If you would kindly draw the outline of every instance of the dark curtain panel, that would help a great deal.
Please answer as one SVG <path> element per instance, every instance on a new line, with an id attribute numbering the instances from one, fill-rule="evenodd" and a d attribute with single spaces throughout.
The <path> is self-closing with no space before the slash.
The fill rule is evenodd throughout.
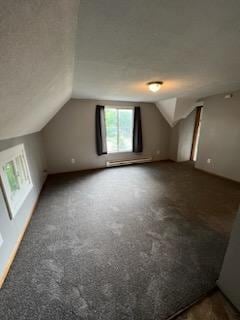
<path id="1" fill-rule="evenodd" d="M 104 106 L 101 106 L 97 105 L 96 108 L 96 150 L 98 155 L 100 155 L 107 154 L 106 137 L 105 117 L 104 112 Z"/>
<path id="2" fill-rule="evenodd" d="M 142 132 L 141 117 L 141 111 L 140 107 L 135 107 L 134 110 L 134 119 L 133 136 L 133 152 L 137 153 L 141 153 L 143 150 Z"/>

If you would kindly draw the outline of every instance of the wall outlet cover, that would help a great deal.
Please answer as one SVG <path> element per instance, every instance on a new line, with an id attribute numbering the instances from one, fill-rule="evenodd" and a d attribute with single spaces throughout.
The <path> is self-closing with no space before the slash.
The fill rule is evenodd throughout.
<path id="1" fill-rule="evenodd" d="M 208 164 L 210 164 L 212 160 L 213 159 L 208 158 L 207 161 Z"/>
<path id="2" fill-rule="evenodd" d="M 76 162 L 75 158 L 72 158 L 71 161 L 72 164 L 75 164 Z"/>

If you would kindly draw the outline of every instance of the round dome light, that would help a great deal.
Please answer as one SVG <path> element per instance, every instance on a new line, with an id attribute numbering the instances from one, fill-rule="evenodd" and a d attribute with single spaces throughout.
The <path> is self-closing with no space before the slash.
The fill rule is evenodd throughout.
<path id="1" fill-rule="evenodd" d="M 149 88 L 150 91 L 155 92 L 159 91 L 161 87 L 163 84 L 163 82 L 161 81 L 154 81 L 152 82 L 148 82 L 147 84 Z"/>

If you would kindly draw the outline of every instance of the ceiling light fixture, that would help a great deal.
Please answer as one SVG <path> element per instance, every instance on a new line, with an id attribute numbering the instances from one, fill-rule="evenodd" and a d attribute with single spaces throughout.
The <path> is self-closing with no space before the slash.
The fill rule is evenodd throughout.
<path id="1" fill-rule="evenodd" d="M 227 94 L 223 97 L 226 99 L 231 99 L 233 95 L 231 94 Z"/>
<path id="2" fill-rule="evenodd" d="M 159 91 L 161 87 L 163 84 L 163 82 L 161 81 L 151 81 L 153 82 L 148 82 L 147 84 L 150 91 L 155 92 Z"/>

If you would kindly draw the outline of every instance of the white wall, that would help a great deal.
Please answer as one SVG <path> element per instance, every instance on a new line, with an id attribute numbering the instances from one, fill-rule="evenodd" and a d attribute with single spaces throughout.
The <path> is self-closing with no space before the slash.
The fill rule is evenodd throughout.
<path id="1" fill-rule="evenodd" d="M 178 160 L 178 152 L 179 138 L 179 134 L 180 128 L 179 124 L 176 124 L 171 130 L 170 138 L 169 155 L 169 159 L 170 159 L 177 162 Z"/>
<path id="2" fill-rule="evenodd" d="M 233 99 L 224 99 L 224 94 L 216 95 L 204 99 L 204 105 L 202 117 L 201 128 L 196 168 L 198 168 L 215 174 L 238 181 L 240 181 L 240 90 L 233 93 Z M 212 159 L 211 163 L 207 163 L 207 159 Z"/>
<path id="3" fill-rule="evenodd" d="M 169 126 L 154 104 L 148 103 L 139 103 L 87 100 L 71 99 L 48 124 L 43 131 L 43 135 L 49 172 L 61 172 L 104 167 L 107 159 L 125 159 L 141 157 L 143 155 L 152 156 L 154 160 L 168 159 L 168 153 L 170 130 Z M 107 105 L 128 106 L 141 106 L 143 137 L 144 150 L 143 154 L 127 153 L 98 156 L 96 153 L 95 138 L 95 109 L 97 104 Z M 75 164 L 70 163 L 72 158 L 77 159 Z"/>
<path id="4" fill-rule="evenodd" d="M 4 140 L 0 141 L 0 152 L 15 145 L 23 143 L 25 147 L 26 154 L 33 184 L 33 188 L 25 200 L 21 208 L 13 220 L 10 220 L 6 205 L 3 196 L 1 188 L 0 189 L 0 232 L 4 241 L 0 249 L 0 279 L 8 260 L 16 245 L 18 238 L 22 233 L 38 197 L 40 191 L 46 176 L 43 171 L 46 169 L 46 165 L 42 142 L 42 137 L 40 133 L 33 134 L 13 139 Z"/>
<path id="5" fill-rule="evenodd" d="M 179 120 L 184 119 L 189 116 L 189 115 L 196 107 L 196 98 L 179 97 L 178 99 L 177 99 L 175 112 L 174 117 L 174 123 L 177 123 Z"/>
<path id="6" fill-rule="evenodd" d="M 196 107 L 199 103 L 200 102 L 196 102 L 196 98 L 182 97 L 178 97 L 180 98 L 173 98 L 164 100 L 160 100 L 156 102 L 156 106 L 157 106 L 159 110 L 172 128 L 173 127 L 182 119 L 185 119 Z"/>
<path id="7" fill-rule="evenodd" d="M 195 120 L 196 112 L 195 110 L 191 112 L 189 116 L 184 119 L 180 120 L 172 129 L 171 131 L 170 146 L 169 158 L 172 160 L 179 162 L 191 160 L 190 159 L 192 145 L 193 135 Z"/>
<path id="8" fill-rule="evenodd" d="M 192 111 L 188 117 L 180 121 L 179 126 L 179 137 L 178 152 L 178 156 L 177 160 L 181 162 L 182 161 L 188 161 L 190 160 L 191 152 L 193 137 L 194 128 L 196 115 L 196 110 Z"/>
<path id="9" fill-rule="evenodd" d="M 222 291 L 235 306 L 240 312 L 240 294 L 239 296 L 240 280 L 239 274 L 240 266 L 240 257 L 239 253 L 240 243 L 240 209 L 239 209 L 232 231 L 222 268 L 218 282 L 218 285 Z"/>

